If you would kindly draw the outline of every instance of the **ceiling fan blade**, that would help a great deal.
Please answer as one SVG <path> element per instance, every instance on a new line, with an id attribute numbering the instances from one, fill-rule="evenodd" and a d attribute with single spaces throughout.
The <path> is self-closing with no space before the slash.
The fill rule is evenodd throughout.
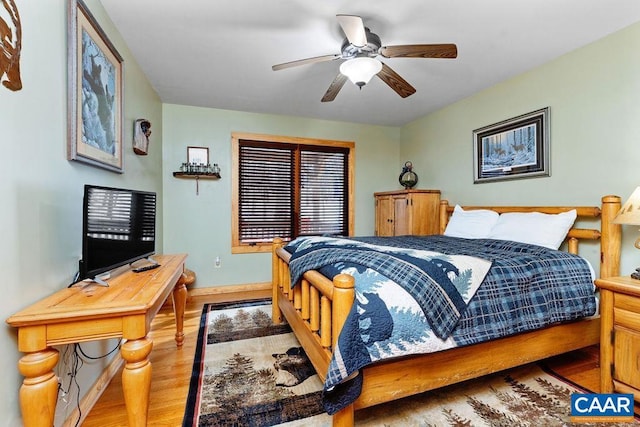
<path id="1" fill-rule="evenodd" d="M 348 78 L 342 74 L 340 72 L 333 81 L 326 92 L 321 101 L 324 102 L 330 102 L 334 100 L 341 89 L 347 80 Z"/>
<path id="2" fill-rule="evenodd" d="M 421 44 L 419 45 L 408 45 L 386 46 L 380 48 L 379 54 L 387 58 L 407 57 L 410 58 L 457 58 L 457 46 L 454 44 Z"/>
<path id="3" fill-rule="evenodd" d="M 272 70 L 277 71 L 283 69 L 307 64 L 320 62 L 329 61 L 342 58 L 342 54 L 332 54 L 330 55 L 326 55 L 315 57 L 299 60 L 289 62 L 275 65 L 272 66 Z"/>
<path id="4" fill-rule="evenodd" d="M 352 15 L 336 15 L 339 23 L 349 42 L 355 46 L 362 47 L 366 45 L 367 43 L 365 28 L 361 17 Z"/>
<path id="5" fill-rule="evenodd" d="M 388 66 L 382 62 L 382 67 L 381 71 L 377 73 L 377 76 L 395 91 L 399 95 L 403 98 L 405 98 L 415 93 L 416 89 L 413 87 L 405 80 Z"/>

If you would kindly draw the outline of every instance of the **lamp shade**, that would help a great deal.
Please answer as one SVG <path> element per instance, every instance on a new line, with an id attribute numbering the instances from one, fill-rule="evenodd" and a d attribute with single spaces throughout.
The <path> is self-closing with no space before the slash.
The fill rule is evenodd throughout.
<path id="1" fill-rule="evenodd" d="M 637 187 L 631 195 L 623 205 L 621 209 L 614 219 L 613 223 L 619 224 L 640 225 L 640 187 Z"/>
<path id="2" fill-rule="evenodd" d="M 340 67 L 340 72 L 349 78 L 349 80 L 361 88 L 370 81 L 372 77 L 382 69 L 382 63 L 374 58 L 366 57 L 357 57 L 343 62 Z"/>

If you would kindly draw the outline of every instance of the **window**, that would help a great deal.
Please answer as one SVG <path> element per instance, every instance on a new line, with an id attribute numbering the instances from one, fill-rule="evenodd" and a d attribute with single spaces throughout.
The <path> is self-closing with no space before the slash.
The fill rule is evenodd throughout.
<path id="1" fill-rule="evenodd" d="M 232 253 L 271 251 L 272 238 L 279 237 L 289 241 L 297 236 L 329 234 L 348 235 L 352 233 L 352 195 L 354 142 L 347 142 L 233 133 L 232 137 L 233 153 Z"/>

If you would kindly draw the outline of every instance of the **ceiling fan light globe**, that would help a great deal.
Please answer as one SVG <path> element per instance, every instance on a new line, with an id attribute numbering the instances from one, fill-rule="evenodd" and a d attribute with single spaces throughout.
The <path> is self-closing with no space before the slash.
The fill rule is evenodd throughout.
<path id="1" fill-rule="evenodd" d="M 370 81 L 372 77 L 382 70 L 382 63 L 374 58 L 366 57 L 359 57 L 357 58 L 349 59 L 341 64 L 340 68 L 340 72 L 344 75 L 348 77 L 350 81 L 361 88 Z"/>

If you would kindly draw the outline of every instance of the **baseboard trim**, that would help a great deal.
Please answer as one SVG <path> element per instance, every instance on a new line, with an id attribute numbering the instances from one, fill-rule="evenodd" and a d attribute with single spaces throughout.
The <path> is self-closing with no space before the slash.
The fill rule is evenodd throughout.
<path id="1" fill-rule="evenodd" d="M 260 283 L 237 285 L 231 285 L 214 287 L 198 288 L 189 289 L 188 294 L 190 298 L 206 298 L 211 299 L 211 302 L 228 302 L 246 299 L 266 298 L 272 296 L 272 286 L 269 281 L 264 283 Z"/>
<path id="2" fill-rule="evenodd" d="M 93 385 L 82 398 L 79 403 L 79 409 L 77 406 L 63 423 L 63 427 L 72 427 L 83 424 L 85 419 L 104 391 L 125 362 L 120 353 L 118 351 L 110 363 L 102 372 Z"/>
<path id="3" fill-rule="evenodd" d="M 189 289 L 189 296 L 204 296 L 226 294 L 230 293 L 247 292 L 271 290 L 272 286 L 270 282 L 259 283 L 238 285 L 230 285 L 213 287 L 197 288 Z"/>

